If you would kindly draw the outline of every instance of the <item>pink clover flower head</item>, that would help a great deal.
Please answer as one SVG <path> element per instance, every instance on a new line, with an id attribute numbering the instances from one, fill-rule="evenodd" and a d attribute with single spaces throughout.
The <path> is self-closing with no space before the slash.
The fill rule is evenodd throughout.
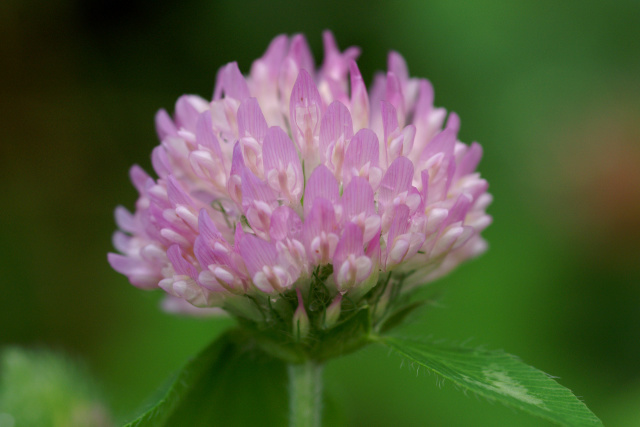
<path id="1" fill-rule="evenodd" d="M 324 326 L 336 324 L 345 300 L 355 305 L 374 295 L 376 287 L 402 276 L 403 292 L 443 275 L 463 261 L 482 253 L 487 246 L 480 234 L 492 221 L 485 211 L 491 201 L 487 182 L 475 171 L 483 152 L 479 144 L 466 145 L 458 140 L 459 117 L 433 105 L 433 86 L 425 79 L 410 78 L 405 60 L 395 52 L 389 54 L 387 73 L 376 74 L 372 88 L 368 91 L 355 61 L 359 54 L 357 47 L 340 52 L 330 31 L 324 33 L 325 62 L 317 69 L 304 36 L 276 36 L 263 56 L 254 62 L 248 75 L 243 75 L 235 62 L 223 66 L 218 72 L 212 101 L 190 94 L 179 97 L 172 117 L 163 109 L 156 114 L 156 128 L 161 143 L 151 152 L 155 179 L 136 166 L 131 169 L 131 179 L 139 194 L 133 214 L 120 206 L 116 210 L 117 231 L 113 238 L 117 252 L 107 256 L 112 267 L 142 289 L 161 289 L 168 294 L 165 306 L 171 310 L 190 314 L 211 312 L 215 306 L 237 315 L 259 320 L 260 303 L 270 307 L 281 298 L 291 302 L 299 328 L 312 313 L 311 298 L 319 280 L 323 289 Z"/>

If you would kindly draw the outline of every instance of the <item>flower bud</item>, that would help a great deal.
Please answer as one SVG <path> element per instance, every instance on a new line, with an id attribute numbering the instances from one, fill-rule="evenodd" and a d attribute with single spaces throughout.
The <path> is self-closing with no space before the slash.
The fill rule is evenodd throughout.
<path id="1" fill-rule="evenodd" d="M 324 326 L 327 330 L 331 328 L 338 322 L 341 312 L 342 294 L 338 293 L 334 299 L 331 303 L 327 308 L 325 312 Z"/>
<path id="2" fill-rule="evenodd" d="M 310 325 L 309 318 L 306 312 L 304 305 L 303 300 L 300 289 L 297 287 L 296 291 L 298 302 L 298 306 L 293 316 L 293 334 L 296 340 L 300 341 L 305 338 L 308 334 Z"/>

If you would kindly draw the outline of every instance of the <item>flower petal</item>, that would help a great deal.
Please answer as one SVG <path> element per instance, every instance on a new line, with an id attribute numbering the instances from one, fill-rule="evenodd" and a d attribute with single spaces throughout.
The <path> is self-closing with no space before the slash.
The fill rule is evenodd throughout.
<path id="1" fill-rule="evenodd" d="M 320 158 L 321 162 L 334 172 L 337 177 L 341 177 L 347 145 L 353 136 L 353 128 L 351 116 L 346 106 L 339 101 L 335 101 L 329 105 L 322 119 L 320 130 L 319 142 L 320 150 Z"/>
<path id="2" fill-rule="evenodd" d="M 294 144 L 280 127 L 272 127 L 268 131 L 263 144 L 263 161 L 265 177 L 271 188 L 284 194 L 286 200 L 299 201 L 304 186 L 304 182 L 301 164 Z"/>
<path id="3" fill-rule="evenodd" d="M 214 90 L 214 100 L 222 99 L 223 95 L 237 100 L 242 101 L 250 97 L 250 95 L 248 87 L 244 77 L 240 71 L 236 62 L 231 62 L 220 69 L 217 76 L 215 89 Z"/>
<path id="4" fill-rule="evenodd" d="M 322 101 L 317 88 L 308 72 L 304 69 L 301 69 L 292 90 L 289 107 L 290 117 L 291 131 L 302 155 L 303 159 L 307 159 L 317 151 L 318 137 L 323 107 Z"/>
<path id="5" fill-rule="evenodd" d="M 304 212 L 306 217 L 308 215 L 314 202 L 318 198 L 323 198 L 333 203 L 339 202 L 339 185 L 336 179 L 326 166 L 320 164 L 312 173 L 307 182 L 304 197 Z"/>
<path id="6" fill-rule="evenodd" d="M 379 202 L 383 207 L 389 205 L 397 195 L 410 189 L 414 173 L 413 163 L 406 157 L 400 156 L 394 160 L 387 170 L 383 178 L 378 192 Z"/>

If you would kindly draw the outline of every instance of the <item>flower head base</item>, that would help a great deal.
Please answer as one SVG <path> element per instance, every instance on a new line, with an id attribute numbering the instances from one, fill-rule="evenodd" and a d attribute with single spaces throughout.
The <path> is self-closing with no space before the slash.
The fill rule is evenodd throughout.
<path id="1" fill-rule="evenodd" d="M 325 60 L 318 71 L 303 35 L 274 38 L 263 57 L 253 63 L 249 76 L 243 76 L 235 62 L 225 65 L 218 73 L 212 102 L 190 94 L 178 98 L 173 119 L 163 109 L 156 115 L 156 127 L 161 143 L 152 152 L 153 167 L 159 179 L 154 179 L 134 165 L 130 176 L 140 195 L 133 215 L 120 206 L 115 213 L 120 230 L 113 241 L 120 254 L 108 254 L 112 268 L 128 276 L 133 285 L 146 289 L 162 288 L 169 296 L 169 307 L 220 308 L 244 318 L 267 323 L 278 317 L 291 320 L 295 309 L 298 322 L 322 329 L 339 322 L 341 303 L 358 307 L 407 292 L 412 286 L 435 279 L 465 260 L 482 252 L 486 246 L 479 233 L 492 222 L 485 209 L 491 200 L 486 183 L 475 170 L 483 152 L 477 142 L 468 146 L 458 141 L 459 118 L 433 106 L 433 89 L 427 80 L 410 78 L 403 58 L 393 51 L 389 56 L 388 73 L 375 76 L 373 88 L 368 93 L 355 61 L 360 51 L 354 47 L 340 53 L 330 32 L 324 34 Z"/>

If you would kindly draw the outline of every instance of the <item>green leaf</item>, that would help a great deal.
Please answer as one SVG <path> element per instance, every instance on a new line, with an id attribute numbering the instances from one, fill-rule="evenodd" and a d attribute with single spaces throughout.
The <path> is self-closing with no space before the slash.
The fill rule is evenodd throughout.
<path id="1" fill-rule="evenodd" d="M 440 375 L 461 387 L 484 397 L 530 413 L 562 426 L 602 426 L 602 422 L 569 390 L 559 384 L 546 374 L 523 363 L 516 357 L 501 351 L 493 351 L 447 346 L 395 337 L 380 337 L 376 339 L 399 354 L 414 363 Z"/>
<path id="2" fill-rule="evenodd" d="M 239 330 L 233 330 L 224 334 L 182 368 L 164 397 L 156 404 L 138 418 L 127 425 L 127 427 L 160 426 L 209 426 L 213 425 L 236 426 L 258 425 L 263 426 L 281 426 L 287 423 L 288 406 L 286 365 L 282 362 L 262 352 L 251 337 Z"/>

